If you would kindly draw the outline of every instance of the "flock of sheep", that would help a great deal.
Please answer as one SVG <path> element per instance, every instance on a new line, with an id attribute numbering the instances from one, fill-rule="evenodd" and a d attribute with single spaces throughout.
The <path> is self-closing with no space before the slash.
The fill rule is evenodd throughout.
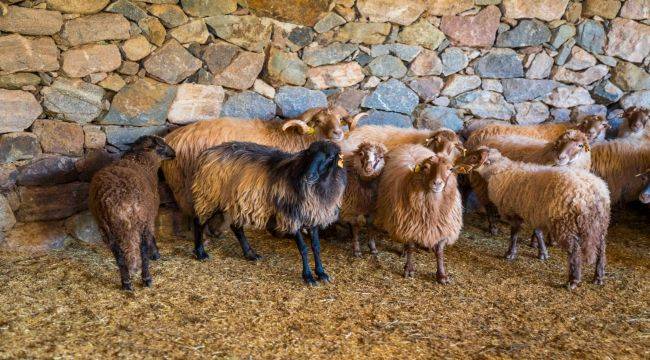
<path id="1" fill-rule="evenodd" d="M 253 261 L 260 259 L 245 235 L 245 228 L 265 229 L 274 236 L 294 238 L 302 258 L 302 277 L 307 284 L 330 281 L 320 258 L 319 230 L 337 223 L 351 229 L 354 256 L 361 256 L 360 231 L 369 224 L 388 233 L 392 240 L 403 243 L 406 257 L 404 276 L 414 276 L 413 256 L 417 246 L 436 250 L 438 283 L 449 283 L 444 260 L 444 248 L 457 240 L 463 223 L 463 203 L 472 190 L 487 213 L 491 232 L 495 233 L 497 216 L 511 224 L 511 243 L 505 258 L 515 260 L 520 229 L 524 223 L 534 228 L 531 244 L 539 249 L 539 259 L 548 259 L 545 239 L 566 249 L 569 256 L 569 290 L 581 283 L 581 264 L 597 262 L 594 283 L 603 284 L 605 261 L 605 241 L 612 205 L 635 201 L 650 202 L 650 139 L 649 110 L 642 108 L 626 109 L 617 138 L 604 140 L 608 124 L 602 117 L 590 116 L 577 123 L 547 124 L 525 126 L 491 123 L 466 130 L 462 138 L 450 130 L 405 129 L 388 126 L 356 126 L 363 113 L 351 117 L 341 106 L 311 109 L 297 119 L 265 121 L 223 118 L 198 122 L 174 130 L 163 139 L 149 135 L 138 140 L 122 159 L 97 172 L 90 186 L 90 207 L 119 266 L 122 288 L 131 291 L 130 272 L 141 269 L 144 286 L 150 286 L 149 260 L 159 258 L 152 227 L 158 210 L 157 172 L 160 166 L 182 213 L 193 220 L 195 255 L 200 261 L 209 257 L 204 247 L 203 232 L 210 231 L 215 237 L 230 228 L 238 240 L 246 258 Z M 302 235 L 309 233 L 315 265 L 313 273 L 309 263 L 309 249 Z M 369 238 L 370 253 L 377 254 L 375 242 Z"/>

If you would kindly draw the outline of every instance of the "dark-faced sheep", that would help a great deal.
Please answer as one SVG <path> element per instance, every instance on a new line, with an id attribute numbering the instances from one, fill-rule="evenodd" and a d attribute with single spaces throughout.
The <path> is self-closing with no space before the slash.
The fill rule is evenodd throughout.
<path id="1" fill-rule="evenodd" d="M 378 143 L 362 142 L 351 156 L 344 157 L 348 180 L 342 203 L 339 221 L 351 228 L 354 256 L 361 257 L 361 251 L 359 243 L 359 236 L 361 228 L 368 223 L 374 212 L 376 205 L 378 181 L 385 164 L 385 155 L 387 151 L 383 145 Z M 377 251 L 374 239 L 368 239 L 371 254 L 376 255 Z"/>
<path id="2" fill-rule="evenodd" d="M 97 222 L 105 242 L 111 250 L 119 268 L 123 290 L 132 290 L 130 273 L 140 267 L 144 286 L 150 286 L 152 281 L 149 271 L 149 260 L 159 258 L 154 235 L 154 222 L 159 208 L 158 181 L 157 172 L 162 160 L 173 159 L 175 154 L 173 149 L 165 143 L 163 139 L 155 136 L 144 136 L 137 140 L 132 147 L 120 160 L 101 169 L 92 178 L 89 193 L 89 207 Z"/>
<path id="3" fill-rule="evenodd" d="M 289 153 L 271 147 L 245 142 L 230 142 L 205 150 L 197 160 L 194 180 L 192 187 L 193 200 L 197 222 L 195 233 L 195 253 L 198 259 L 207 258 L 202 239 L 203 226 L 212 218 L 226 219 L 241 244 L 248 243 L 242 228 L 249 227 L 264 229 L 272 218 L 275 230 L 293 235 L 302 257 L 303 266 L 302 277 L 309 284 L 316 284 L 309 266 L 308 252 L 301 233 L 302 227 L 309 227 L 311 234 L 311 246 L 315 262 L 315 273 L 318 280 L 329 281 L 329 277 L 323 268 L 320 257 L 319 227 L 327 226 L 337 219 L 346 182 L 346 174 L 338 145 L 327 141 L 317 141 L 301 152 Z"/>
<path id="4" fill-rule="evenodd" d="M 640 138 L 645 136 L 650 132 L 648 129 L 650 126 L 650 109 L 639 107 L 631 107 L 626 109 L 622 115 L 623 121 L 618 130 L 617 137 L 620 138 Z"/>
<path id="5" fill-rule="evenodd" d="M 414 275 L 415 269 L 413 258 L 416 245 L 435 249 L 437 260 L 437 281 L 442 284 L 450 283 L 446 271 L 444 261 L 444 247 L 453 244 L 459 236 L 462 225 L 462 206 L 452 162 L 443 156 L 437 155 L 430 150 L 420 145 L 404 145 L 390 151 L 379 185 L 377 211 L 377 224 L 389 233 L 392 240 L 405 244 L 406 262 L 403 276 L 410 277 Z"/>
<path id="6" fill-rule="evenodd" d="M 517 241 L 519 232 L 523 223 L 550 234 L 557 242 L 569 252 L 569 289 L 574 289 L 581 281 L 581 267 L 583 262 L 590 263 L 596 262 L 595 284 L 602 284 L 604 280 L 605 256 L 605 240 L 610 218 L 610 205 L 608 188 L 603 180 L 585 170 L 566 167 L 554 167 L 513 161 L 500 154 L 498 150 L 480 147 L 460 160 L 459 165 L 476 170 L 487 183 L 489 199 L 497 208 L 502 217 L 511 224 L 511 242 L 506 257 L 513 260 L 517 254 Z"/>

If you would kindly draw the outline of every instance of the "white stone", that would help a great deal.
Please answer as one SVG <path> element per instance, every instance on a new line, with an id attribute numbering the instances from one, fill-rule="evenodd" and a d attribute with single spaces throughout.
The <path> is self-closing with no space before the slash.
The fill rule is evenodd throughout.
<path id="1" fill-rule="evenodd" d="M 213 119 L 219 117 L 221 111 L 221 107 L 225 96 L 225 92 L 221 86 L 209 85 L 203 85 L 186 83 L 178 86 L 176 96 L 170 108 L 168 115 L 168 119 L 171 123 L 180 124 L 185 124 L 192 123 L 197 121 Z"/>

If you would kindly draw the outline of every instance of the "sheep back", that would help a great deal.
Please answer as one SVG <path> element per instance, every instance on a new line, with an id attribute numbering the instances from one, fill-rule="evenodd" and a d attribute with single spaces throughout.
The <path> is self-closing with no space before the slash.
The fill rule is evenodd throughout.
<path id="1" fill-rule="evenodd" d="M 389 150 L 404 144 L 424 144 L 425 140 L 432 135 L 434 131 L 425 129 L 401 128 L 393 126 L 365 125 L 356 128 L 350 132 L 348 136 L 341 145 L 343 153 L 347 155 L 355 150 L 363 141 L 381 143 Z"/>
<path id="2" fill-rule="evenodd" d="M 379 179 L 375 178 L 370 180 L 362 180 L 356 173 L 354 166 L 350 160 L 346 159 L 346 167 L 348 175 L 348 179 L 345 191 L 343 196 L 341 208 L 339 217 L 341 221 L 348 223 L 358 223 L 361 217 L 370 216 L 375 209 Z"/>
<path id="3" fill-rule="evenodd" d="M 465 145 L 468 149 L 473 149 L 481 145 L 486 138 L 491 137 L 505 135 L 526 137 L 546 141 L 553 141 L 573 126 L 572 124 L 564 123 L 552 123 L 536 125 L 513 125 L 505 124 L 491 124 L 474 131 L 469 138 Z"/>

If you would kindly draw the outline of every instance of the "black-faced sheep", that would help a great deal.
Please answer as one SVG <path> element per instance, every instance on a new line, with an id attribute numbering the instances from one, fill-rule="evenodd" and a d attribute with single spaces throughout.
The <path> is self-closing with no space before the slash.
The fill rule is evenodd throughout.
<path id="1" fill-rule="evenodd" d="M 590 263 L 597 261 L 594 283 L 602 284 L 604 280 L 605 256 L 605 240 L 610 218 L 610 205 L 608 188 L 603 180 L 585 170 L 566 167 L 554 167 L 513 161 L 500 154 L 498 150 L 481 147 L 470 152 L 459 161 L 459 165 L 471 168 L 479 173 L 488 183 L 489 200 L 496 206 L 501 216 L 511 224 L 511 243 L 506 256 L 509 260 L 517 256 L 517 241 L 519 232 L 523 223 L 549 234 L 569 252 L 569 290 L 577 287 L 581 280 L 581 267 L 583 262 Z"/>
<path id="2" fill-rule="evenodd" d="M 111 250 L 119 268 L 123 290 L 132 290 L 130 273 L 140 267 L 144 286 L 150 286 L 152 281 L 148 266 L 149 260 L 159 258 L 154 235 L 154 222 L 159 208 L 158 181 L 157 172 L 162 160 L 172 159 L 175 155 L 174 150 L 165 143 L 163 139 L 155 136 L 144 136 L 137 140 L 132 147 L 120 160 L 101 169 L 92 178 L 89 193 L 89 208 L 97 221 L 105 242 Z"/>
<path id="3" fill-rule="evenodd" d="M 646 108 L 633 107 L 626 109 L 622 115 L 624 121 L 618 129 L 617 138 L 625 138 L 629 137 L 640 138 L 650 134 L 648 127 L 650 127 L 650 110 Z"/>
<path id="4" fill-rule="evenodd" d="M 575 129 L 579 130 L 586 135 L 591 143 L 604 138 L 605 132 L 610 126 L 602 116 L 587 116 L 576 124 L 572 123 L 548 123 L 536 125 L 491 124 L 474 131 L 469 137 L 465 145 L 467 149 L 473 149 L 482 144 L 485 138 L 503 135 L 514 135 L 527 137 L 547 141 L 553 141 L 563 134 L 568 130 Z"/>
<path id="5" fill-rule="evenodd" d="M 197 158 L 194 181 L 191 188 L 197 223 L 195 234 L 195 253 L 198 259 L 207 258 L 202 239 L 202 229 L 211 218 L 226 218 L 240 243 L 246 243 L 243 227 L 247 226 L 263 230 L 272 218 L 278 232 L 293 234 L 302 257 L 303 267 L 302 278 L 309 284 L 316 284 L 309 266 L 308 252 L 301 233 L 302 227 L 310 227 L 311 245 L 314 256 L 316 277 L 323 281 L 330 281 L 323 268 L 320 257 L 319 228 L 329 225 L 337 219 L 339 209 L 346 182 L 346 173 L 338 144 L 326 141 L 317 141 L 301 152 L 289 153 L 270 147 L 247 142 L 229 142 L 206 150 Z"/>
<path id="6" fill-rule="evenodd" d="M 382 144 L 362 142 L 352 155 L 345 158 L 345 164 L 348 180 L 341 207 L 339 221 L 349 227 L 352 234 L 353 252 L 356 257 L 362 256 L 359 242 L 359 234 L 362 227 L 367 224 L 369 219 L 373 216 L 376 206 L 378 182 L 385 163 L 386 148 Z M 377 251 L 374 239 L 369 239 L 369 247 L 372 254 L 376 255 Z"/>
<path id="7" fill-rule="evenodd" d="M 407 257 L 403 276 L 410 277 L 414 275 L 415 267 L 413 261 L 413 255 L 416 245 L 435 249 L 437 260 L 437 282 L 446 285 L 449 281 L 444 262 L 444 246 L 453 244 L 458 238 L 462 224 L 462 206 L 452 162 L 445 157 L 435 154 L 430 150 L 420 145 L 404 145 L 390 151 L 379 185 L 377 211 L 377 224 L 389 233 L 393 240 L 404 244 Z"/>

